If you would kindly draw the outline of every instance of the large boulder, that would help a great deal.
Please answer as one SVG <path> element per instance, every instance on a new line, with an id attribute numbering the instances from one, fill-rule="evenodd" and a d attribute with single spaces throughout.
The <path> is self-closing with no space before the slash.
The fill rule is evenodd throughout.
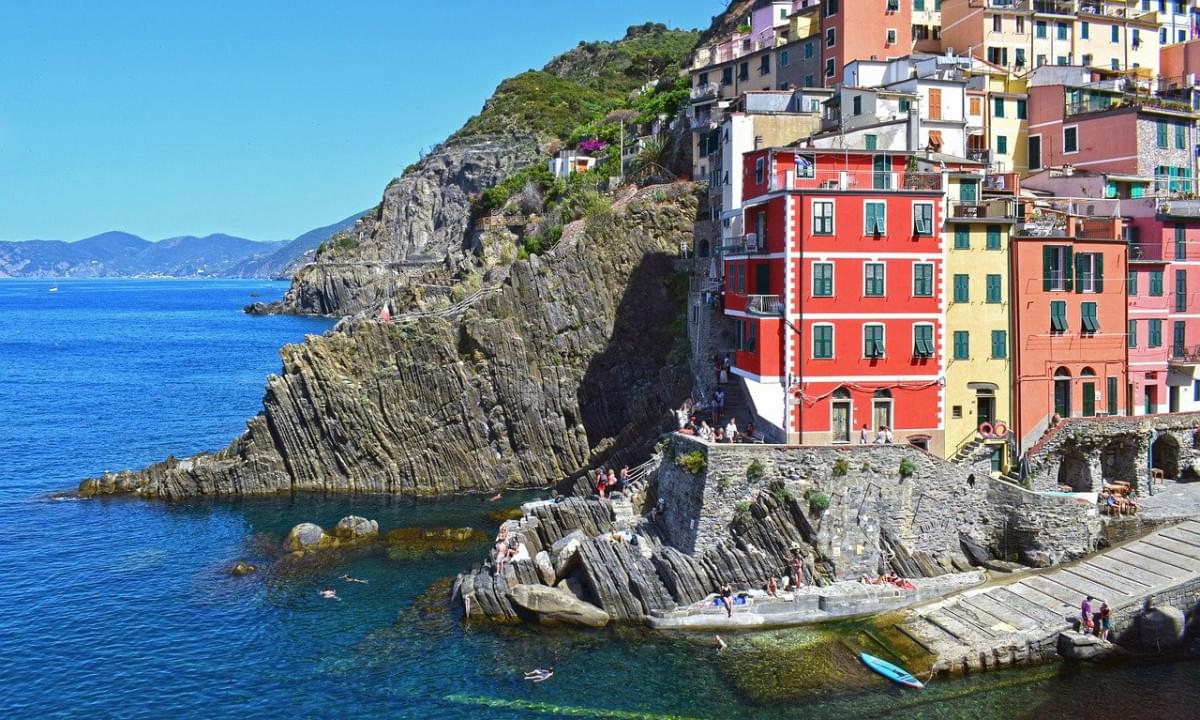
<path id="1" fill-rule="evenodd" d="M 553 586 L 557 577 L 548 552 L 543 550 L 537 553 L 534 557 L 534 563 L 543 584 Z"/>
<path id="2" fill-rule="evenodd" d="M 542 624 L 563 624 L 590 627 L 604 627 L 610 620 L 608 613 L 597 607 L 574 597 L 563 591 L 542 585 L 532 585 L 524 584 L 509 588 L 508 597 L 514 606 L 531 614 Z"/>
<path id="3" fill-rule="evenodd" d="M 1060 633 L 1057 640 L 1057 651 L 1060 656 L 1066 659 L 1082 661 L 1094 661 L 1108 659 L 1124 655 L 1128 653 L 1119 646 L 1104 641 L 1093 635 L 1069 631 Z"/>
<path id="4" fill-rule="evenodd" d="M 336 524 L 335 535 L 339 540 L 348 541 L 357 541 L 379 536 L 379 527 L 377 521 L 351 515 L 343 518 Z"/>
<path id="5" fill-rule="evenodd" d="M 586 542 L 588 538 L 582 531 L 575 530 L 556 541 L 551 545 L 550 556 L 556 576 L 561 578 L 571 574 L 579 565 L 579 557 L 578 552 L 582 543 Z"/>
<path id="6" fill-rule="evenodd" d="M 319 525 L 307 522 L 298 524 L 292 528 L 284 542 L 284 547 L 290 550 L 302 552 L 326 548 L 336 544 L 336 540 L 325 532 Z"/>
<path id="7" fill-rule="evenodd" d="M 1186 620 L 1183 612 L 1171 606 L 1146 606 L 1134 619 L 1133 630 L 1129 638 L 1131 642 L 1143 648 L 1158 651 L 1177 648 L 1183 644 L 1185 634 Z"/>

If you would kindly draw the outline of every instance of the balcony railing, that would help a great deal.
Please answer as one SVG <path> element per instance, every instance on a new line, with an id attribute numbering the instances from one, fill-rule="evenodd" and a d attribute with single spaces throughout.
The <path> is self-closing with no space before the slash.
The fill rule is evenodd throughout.
<path id="1" fill-rule="evenodd" d="M 1200 364 L 1200 346 L 1182 346 L 1173 344 L 1171 350 L 1170 362 L 1174 364 L 1189 365 L 1193 365 Z"/>
<path id="2" fill-rule="evenodd" d="M 721 247 L 722 255 L 758 254 L 767 252 L 765 238 L 761 243 L 756 233 L 750 233 L 742 236 L 736 236 L 725 239 Z"/>
<path id="3" fill-rule="evenodd" d="M 1169 215 L 1179 217 L 1200 217 L 1200 200 L 1190 199 L 1172 199 L 1159 201 L 1157 212 L 1164 215 Z"/>
<path id="4" fill-rule="evenodd" d="M 989 218 L 998 219 L 1016 217 L 1010 207 L 1010 203 L 1001 199 L 989 202 L 956 202 L 951 204 L 949 215 L 953 218 L 976 219 L 974 218 L 985 219 Z"/>
<path id="5" fill-rule="evenodd" d="M 796 176 L 792 171 L 771 176 L 768 188 L 770 192 L 785 190 L 813 189 L 866 191 L 875 190 L 893 191 L 902 190 L 942 190 L 942 177 L 940 173 L 928 173 L 854 170 L 818 170 Z"/>
<path id="6" fill-rule="evenodd" d="M 1019 187 L 1019 176 L 1015 173 L 989 173 L 985 175 L 983 183 L 983 190 L 987 192 L 1000 193 L 1010 193 L 1015 195 Z"/>
<path id="7" fill-rule="evenodd" d="M 775 316 L 782 316 L 784 307 L 781 297 L 778 295 L 747 295 L 746 312 L 754 315 Z"/>
<path id="8" fill-rule="evenodd" d="M 692 102 L 698 102 L 709 99 L 715 99 L 720 93 L 720 85 L 711 82 L 695 86 L 691 90 L 690 95 Z"/>
<path id="9" fill-rule="evenodd" d="M 1111 109 L 1128 107 L 1163 110 L 1192 115 L 1195 112 L 1188 104 L 1156 96 L 1139 94 L 1117 93 L 1093 93 L 1076 100 L 1067 102 L 1065 110 L 1068 116 L 1090 113 L 1103 112 Z"/>

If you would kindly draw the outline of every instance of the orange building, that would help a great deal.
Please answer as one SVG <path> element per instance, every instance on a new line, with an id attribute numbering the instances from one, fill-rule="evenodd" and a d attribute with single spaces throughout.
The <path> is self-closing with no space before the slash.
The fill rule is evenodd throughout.
<path id="1" fill-rule="evenodd" d="M 1056 414 L 1063 417 L 1126 414 L 1126 294 L 1127 252 L 1119 218 L 1083 218 L 1043 210 L 1040 219 L 1016 227 L 1012 236 L 1010 260 L 1014 286 L 1013 335 L 1015 346 L 1015 432 L 1022 452 L 1039 438 Z"/>
<path id="2" fill-rule="evenodd" d="M 824 0 L 820 7 L 821 22 L 822 74 L 825 87 L 831 87 L 842 80 L 842 71 L 846 64 L 855 60 L 884 60 L 908 55 L 913 48 L 912 29 L 912 0 Z"/>

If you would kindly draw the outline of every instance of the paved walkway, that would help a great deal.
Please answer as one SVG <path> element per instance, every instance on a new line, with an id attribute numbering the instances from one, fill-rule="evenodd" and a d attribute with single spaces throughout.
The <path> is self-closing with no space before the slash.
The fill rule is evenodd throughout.
<path id="1" fill-rule="evenodd" d="M 1200 577 L 1200 521 L 1189 520 L 1118 546 L 1068 566 L 1018 576 L 1009 582 L 973 589 L 916 610 L 894 627 L 931 651 L 935 669 L 955 671 L 1022 662 L 1043 649 L 1079 617 L 1079 606 L 1086 594 L 1107 602 L 1114 610 L 1140 604 L 1147 597 Z"/>
<path id="2" fill-rule="evenodd" d="M 1169 480 L 1160 486 L 1156 483 L 1153 496 L 1141 492 L 1138 499 L 1140 510 L 1137 517 L 1147 520 L 1156 520 L 1177 519 L 1191 517 L 1200 517 L 1200 482 L 1180 482 Z"/>

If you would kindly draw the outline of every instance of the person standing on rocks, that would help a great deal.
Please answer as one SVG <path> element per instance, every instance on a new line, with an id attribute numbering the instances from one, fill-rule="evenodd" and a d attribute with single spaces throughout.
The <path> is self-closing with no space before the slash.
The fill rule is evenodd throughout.
<path id="1" fill-rule="evenodd" d="M 738 431 L 735 418 L 731 417 L 724 430 L 727 443 L 734 443 L 738 433 Z"/>
<path id="2" fill-rule="evenodd" d="M 1100 624 L 1099 637 L 1104 642 L 1109 642 L 1108 637 L 1111 631 L 1111 610 L 1106 601 L 1101 604 L 1099 615 L 1100 619 Z"/>
<path id="3" fill-rule="evenodd" d="M 1081 633 L 1086 634 L 1092 627 L 1092 617 L 1091 606 L 1092 596 L 1088 595 L 1082 603 L 1080 607 L 1081 615 Z"/>
<path id="4" fill-rule="evenodd" d="M 721 587 L 721 597 L 727 611 L 727 617 L 731 618 L 733 609 L 733 594 L 732 587 L 728 582 Z"/>

